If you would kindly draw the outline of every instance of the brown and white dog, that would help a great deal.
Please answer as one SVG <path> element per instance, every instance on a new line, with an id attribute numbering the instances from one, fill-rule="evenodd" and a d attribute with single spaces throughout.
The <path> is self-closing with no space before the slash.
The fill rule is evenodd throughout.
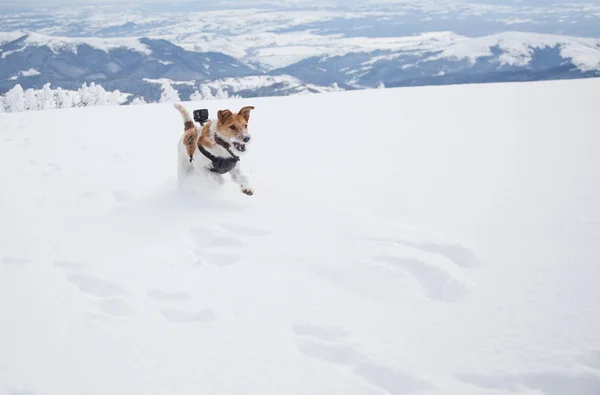
<path id="1" fill-rule="evenodd" d="M 248 123 L 253 106 L 244 107 L 237 113 L 233 113 L 229 110 L 222 110 L 218 111 L 216 120 L 208 120 L 201 129 L 196 125 L 187 109 L 177 102 L 175 107 L 183 117 L 184 125 L 184 132 L 178 143 L 178 176 L 180 180 L 184 177 L 193 173 L 200 174 L 211 178 L 219 184 L 224 184 L 224 174 L 229 173 L 234 181 L 239 185 L 242 192 L 247 195 L 253 195 L 254 191 L 249 185 L 247 177 L 242 173 L 239 164 L 239 156 L 245 153 L 251 138 L 248 132 Z M 226 166 L 217 166 L 223 162 Z"/>

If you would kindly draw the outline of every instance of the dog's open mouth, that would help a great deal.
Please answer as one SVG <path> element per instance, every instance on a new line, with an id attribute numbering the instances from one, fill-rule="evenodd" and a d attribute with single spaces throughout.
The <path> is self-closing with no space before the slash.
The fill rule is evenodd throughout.
<path id="1" fill-rule="evenodd" d="M 234 142 L 233 143 L 233 147 L 234 145 L 235 149 L 241 152 L 245 152 L 246 150 L 246 145 L 242 143 Z"/>

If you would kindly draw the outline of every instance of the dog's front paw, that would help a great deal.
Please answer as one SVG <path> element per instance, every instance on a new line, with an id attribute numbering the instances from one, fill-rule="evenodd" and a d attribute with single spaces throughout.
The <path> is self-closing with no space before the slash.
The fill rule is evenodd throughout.
<path id="1" fill-rule="evenodd" d="M 252 196 L 254 194 L 254 190 L 251 188 L 244 188 L 243 190 L 242 188 L 242 192 L 247 195 L 250 196 Z"/>

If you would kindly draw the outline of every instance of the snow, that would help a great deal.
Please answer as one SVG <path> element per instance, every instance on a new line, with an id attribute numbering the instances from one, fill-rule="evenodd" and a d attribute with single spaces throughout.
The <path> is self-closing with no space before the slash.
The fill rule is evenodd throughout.
<path id="1" fill-rule="evenodd" d="M 0 394 L 36 393 L 49 395 L 209 394 L 337 394 L 586 395 L 600 393 L 600 287 L 600 243 L 600 141 L 595 116 L 600 105 L 600 78 L 540 83 L 469 85 L 344 92 L 305 96 L 185 103 L 189 109 L 208 108 L 213 117 L 218 109 L 255 105 L 249 124 L 254 141 L 242 161 L 256 194 L 245 197 L 233 183 L 214 189 L 198 179 L 181 191 L 176 188 L 176 145 L 183 127 L 179 113 L 169 104 L 84 108 L 0 115 L 1 184 L 0 210 Z"/>
<path id="2" fill-rule="evenodd" d="M 314 92 L 330 92 L 335 90 L 329 87 L 309 84 L 289 75 L 277 75 L 275 76 L 255 76 L 237 77 L 212 80 L 205 80 L 200 83 L 193 81 L 179 81 L 163 78 L 157 79 L 143 78 L 145 82 L 160 84 L 168 84 L 174 86 L 176 90 L 177 85 L 198 86 L 211 89 L 215 91 L 226 90 L 234 94 L 243 91 L 276 85 L 280 85 L 282 90 L 295 88 L 295 92 L 289 94 L 305 93 L 310 90 Z"/>
<path id="3" fill-rule="evenodd" d="M 17 50 L 2 52 L 2 58 L 5 58 L 13 53 L 23 51 L 29 46 L 47 46 L 52 52 L 65 51 L 71 51 L 77 54 L 77 47 L 84 44 L 103 51 L 107 52 L 113 49 L 124 48 L 147 54 L 151 53 L 150 49 L 145 45 L 140 42 L 138 38 L 129 38 L 131 37 L 118 38 L 76 37 L 78 38 L 68 37 L 58 37 L 45 35 L 37 33 L 27 33 L 25 40 L 21 43 L 21 47 Z"/>
<path id="4" fill-rule="evenodd" d="M 64 90 L 60 87 L 55 90 L 51 88 L 50 83 L 44 84 L 43 89 L 35 90 L 31 88 L 24 92 L 22 87 L 18 84 L 10 90 L 4 95 L 0 95 L 0 106 L 4 112 L 12 112 L 45 110 L 84 106 L 107 105 L 113 105 L 122 104 L 126 102 L 131 94 L 118 91 L 107 91 L 100 85 L 91 82 L 89 87 L 86 82 L 76 91 Z"/>
<path id="5" fill-rule="evenodd" d="M 303 91 L 309 88 L 319 92 L 328 92 L 332 90 L 328 87 L 309 84 L 289 75 L 278 75 L 274 76 L 252 76 L 231 78 L 227 78 L 211 81 L 204 81 L 201 85 L 216 89 L 222 89 L 226 88 L 235 93 L 246 90 L 256 89 L 262 87 L 266 87 L 274 85 L 283 85 L 282 89 L 292 87 L 296 87 Z"/>
<path id="6" fill-rule="evenodd" d="M 32 68 L 28 69 L 30 70 L 23 71 L 19 73 L 24 77 L 28 77 L 35 76 L 42 74 L 40 72 Z"/>
<path id="7" fill-rule="evenodd" d="M 163 82 L 161 85 L 161 96 L 159 100 L 162 103 L 172 103 L 179 102 L 180 100 L 177 90 L 171 86 L 172 85 L 168 82 Z"/>
<path id="8" fill-rule="evenodd" d="M 345 37 L 341 35 L 325 35 L 309 32 L 275 33 L 257 31 L 240 35 L 233 38 L 227 35 L 203 33 L 189 34 L 184 37 L 168 37 L 188 50 L 222 52 L 249 62 L 256 62 L 268 70 L 284 67 L 310 57 L 319 56 L 340 56 L 350 53 L 389 51 L 387 55 L 374 55 L 372 62 L 385 59 L 393 59 L 406 54 L 438 52 L 428 59 L 450 58 L 467 59 L 474 62 L 481 57 L 491 56 L 493 47 L 498 46 L 507 52 L 501 56 L 500 63 L 510 65 L 527 65 L 530 61 L 533 48 L 559 47 L 562 56 L 572 59 L 573 63 L 583 71 L 600 70 L 600 40 L 567 36 L 520 32 L 508 32 L 480 37 L 466 37 L 450 32 L 434 32 L 402 37 Z"/>
<path id="9" fill-rule="evenodd" d="M 233 39 L 229 36 L 197 34 L 186 36 L 185 41 L 175 37 L 171 37 L 177 44 L 189 50 L 202 51 L 208 50 L 222 52 L 234 57 L 241 58 L 248 62 L 258 62 L 263 68 L 270 70 L 288 66 L 304 59 L 316 56 L 341 56 L 349 53 L 383 51 L 397 51 L 398 53 L 410 51 L 432 51 L 451 44 L 464 38 L 451 32 L 435 32 L 403 37 L 345 37 L 341 34 L 333 35 L 322 35 L 309 32 L 279 33 L 264 33 L 260 32 L 237 36 Z"/>
<path id="10" fill-rule="evenodd" d="M 448 57 L 463 59 L 468 59 L 473 62 L 481 57 L 492 56 L 492 47 L 497 46 L 506 51 L 499 59 L 501 64 L 520 66 L 529 64 L 533 50 L 547 48 L 559 47 L 561 56 L 571 59 L 574 65 L 582 71 L 600 70 L 600 40 L 584 38 L 545 34 L 514 32 L 505 32 L 484 37 L 459 39 L 454 43 L 444 48 L 441 53 L 431 58 L 436 59 Z"/>
<path id="11" fill-rule="evenodd" d="M 288 66 L 307 58 L 319 56 L 341 56 L 352 53 L 390 52 L 385 55 L 375 55 L 372 62 L 415 53 L 437 53 L 428 59 L 450 58 L 467 59 L 473 62 L 482 57 L 491 56 L 493 47 L 498 46 L 506 52 L 499 58 L 500 64 L 522 66 L 529 64 L 534 49 L 559 47 L 562 57 L 570 58 L 581 71 L 600 70 L 600 40 L 593 38 L 585 38 L 524 32 L 506 32 L 480 37 L 466 37 L 448 31 L 432 32 L 402 37 L 346 37 L 342 34 L 320 34 L 316 31 L 299 31 L 283 33 L 276 30 L 286 28 L 284 21 L 289 24 L 293 15 L 295 24 L 326 21 L 332 17 L 331 12 L 296 11 L 292 12 L 255 12 L 251 10 L 229 10 L 226 14 L 221 11 L 209 11 L 194 19 L 187 15 L 174 26 L 146 32 L 147 37 L 169 40 L 187 50 L 203 52 L 211 51 L 227 54 L 250 64 L 257 64 L 266 71 Z M 151 50 L 136 37 L 108 38 L 78 38 L 50 36 L 30 32 L 20 49 L 1 53 L 4 58 L 31 45 L 47 45 L 52 51 L 65 50 L 76 52 L 79 45 L 86 44 L 104 51 L 122 47 L 149 54 Z M 345 18 L 368 16 L 368 11 L 357 14 L 347 13 L 339 14 Z M 0 32 L 0 44 L 4 37 Z M 158 60 L 164 65 L 171 63 Z M 206 23 L 197 24 L 200 19 Z"/>
<path id="12" fill-rule="evenodd" d="M 578 20 L 582 18 L 598 16 L 600 5 L 581 3 L 567 4 L 548 2 L 524 5 L 519 3 L 498 5 L 471 3 L 458 0 L 450 0 L 439 2 L 417 0 L 405 1 L 395 0 L 348 4 L 337 3 L 337 8 L 329 2 L 298 4 L 294 3 L 245 1 L 213 3 L 212 11 L 195 7 L 151 10 L 139 4 L 119 4 L 98 6 L 94 8 L 85 5 L 56 8 L 44 8 L 25 13 L 17 12 L 6 12 L 0 15 L 0 23 L 18 29 L 25 29 L 33 26 L 37 32 L 50 35 L 58 35 L 76 31 L 92 36 L 105 33 L 104 28 L 132 24 L 131 36 L 174 34 L 185 36 L 191 33 L 206 32 L 220 32 L 227 36 L 234 36 L 257 31 L 265 32 L 297 27 L 303 24 L 324 22 L 344 19 L 370 17 L 383 20 L 391 18 L 406 22 L 413 18 L 425 19 L 423 15 L 438 21 L 442 18 L 457 20 L 466 16 L 481 16 L 482 21 L 529 19 L 534 23 L 552 22 L 562 17 Z M 52 21 L 52 23 L 38 23 L 41 21 Z M 214 6 L 222 8 L 217 11 Z"/>
<path id="13" fill-rule="evenodd" d="M 17 39 L 22 36 L 25 35 L 21 32 L 15 31 L 17 32 L 0 32 L 0 45 Z"/>
<path id="14" fill-rule="evenodd" d="M 178 81 L 166 78 L 160 78 L 156 79 L 148 78 L 143 78 L 144 83 L 145 82 L 163 85 L 164 84 L 170 84 L 194 86 L 196 85 L 196 81 L 191 80 L 189 81 Z"/>

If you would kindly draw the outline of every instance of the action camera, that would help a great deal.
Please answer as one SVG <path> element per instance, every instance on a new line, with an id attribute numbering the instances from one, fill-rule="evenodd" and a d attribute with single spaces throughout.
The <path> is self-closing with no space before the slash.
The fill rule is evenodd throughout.
<path id="1" fill-rule="evenodd" d="M 199 109 L 193 111 L 193 117 L 196 122 L 198 122 L 203 125 L 209 118 L 209 114 L 208 109 Z"/>

